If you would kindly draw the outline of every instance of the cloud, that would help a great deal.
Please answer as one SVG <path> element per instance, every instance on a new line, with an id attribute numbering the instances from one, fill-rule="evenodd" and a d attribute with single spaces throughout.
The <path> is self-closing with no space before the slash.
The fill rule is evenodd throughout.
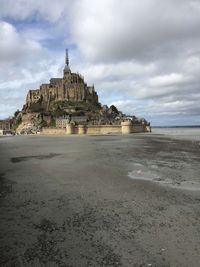
<path id="1" fill-rule="evenodd" d="M 162 87 L 174 85 L 182 83 L 184 80 L 184 78 L 182 74 L 176 73 L 171 73 L 171 74 L 159 76 L 151 78 L 149 82 L 150 85 L 156 87 Z"/>
<path id="2" fill-rule="evenodd" d="M 7 116 L 12 115 L 16 109 L 20 109 L 24 103 L 25 97 L 29 89 L 33 89 L 38 88 L 41 83 L 46 82 L 54 75 L 58 75 L 58 71 L 61 64 L 61 57 L 57 55 L 55 57 L 50 56 L 49 51 L 38 42 L 34 40 L 21 35 L 13 25 L 4 21 L 0 21 L 0 70 L 0 117 L 3 118 L 7 113 Z"/>
<path id="3" fill-rule="evenodd" d="M 200 19 L 199 15 L 200 5 L 197 1 L 187 1 L 171 0 L 167 1 L 151 0 L 130 1 L 110 0 L 104 0 L 97 2 L 89 0 L 76 1 L 76 8 L 77 14 L 74 19 L 73 24 L 72 33 L 76 42 L 84 55 L 90 60 L 104 62 L 111 61 L 120 61 L 125 59 L 149 60 L 154 60 L 164 56 L 164 54 L 175 54 L 180 49 L 180 54 L 187 52 L 185 49 L 185 44 L 191 44 L 197 47 L 200 39 L 198 34 L 200 23 Z"/>
<path id="4" fill-rule="evenodd" d="M 26 19 L 30 19 L 31 20 L 33 16 L 36 20 L 45 20 L 50 22 L 55 23 L 62 18 L 62 17 L 67 15 L 71 4 L 71 2 L 67 0 L 52 1 L 46 0 L 41 1 L 39 0 L 28 0 L 30 1 L 22 0 L 18 0 L 13 3 L 13 1 L 11 0 L 1 0 L 1 4 L 0 15 L 1 18 L 11 18 L 16 20 L 20 20 L 22 21 Z"/>
<path id="5" fill-rule="evenodd" d="M 70 46 L 70 57 L 71 69 L 84 75 L 85 81 L 90 84 L 94 83 L 103 104 L 115 104 L 125 112 L 150 119 L 156 124 L 156 120 L 161 123 L 178 121 L 188 123 L 189 116 L 196 123 L 200 117 L 199 103 L 200 93 L 200 50 L 199 46 L 200 40 L 199 30 L 200 26 L 200 2 L 196 0 L 170 0 L 166 1 L 154 0 L 103 0 L 99 1 L 87 0 L 69 0 L 49 1 L 2 0 L 0 14 L 0 91 L 1 103 L 8 103 L 15 108 L 20 108 L 29 88 L 35 89 L 43 82 L 47 82 L 53 76 L 61 76 L 64 60 L 64 46 Z M 6 114 L 0 109 L 1 118 Z M 11 109 L 7 108 L 9 115 Z"/>
<path id="6" fill-rule="evenodd" d="M 200 39 L 199 31 L 200 25 L 200 5 L 199 1 L 188 0 L 181 1 L 177 0 L 161 1 L 156 0 L 146 1 L 133 1 L 103 0 L 97 3 L 89 0 L 76 1 L 75 7 L 78 13 L 72 22 L 72 36 L 74 41 L 77 45 L 85 61 L 90 62 L 90 67 L 82 68 L 82 70 L 90 81 L 93 79 L 103 100 L 109 99 L 110 103 L 114 103 L 129 113 L 140 113 L 152 117 L 160 114 L 168 116 L 184 116 L 189 115 L 200 116 L 198 105 L 199 96 L 200 72 L 200 51 L 199 47 Z"/>
<path id="7" fill-rule="evenodd" d="M 20 37 L 16 30 L 11 24 L 4 21 L 0 21 L 0 41 L 1 39 L 0 46 L 0 58 L 1 64 L 4 63 L 12 62 L 20 58 L 25 56 L 29 53 L 37 53 L 41 48 L 40 44 L 30 39 L 24 39 Z"/>

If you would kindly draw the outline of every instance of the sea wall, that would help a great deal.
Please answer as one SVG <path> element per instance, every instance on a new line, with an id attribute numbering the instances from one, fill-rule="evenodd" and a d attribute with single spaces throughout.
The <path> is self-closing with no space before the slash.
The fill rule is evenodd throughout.
<path id="1" fill-rule="evenodd" d="M 87 134 L 91 135 L 100 134 L 129 134 L 133 133 L 146 132 L 150 131 L 146 125 L 140 124 L 133 124 L 129 121 L 125 121 L 127 122 L 122 122 L 121 125 L 85 125 L 87 126 L 82 125 L 74 126 L 75 125 L 69 123 L 66 128 L 43 128 L 41 134 L 48 135 L 66 135 L 77 134 L 82 135 Z"/>
<path id="2" fill-rule="evenodd" d="M 93 125 L 95 126 L 91 125 L 93 126 L 87 126 L 86 130 L 86 134 L 109 134 L 113 133 L 117 134 L 115 133 L 121 134 L 121 125 Z"/>
<path id="3" fill-rule="evenodd" d="M 121 133 L 124 134 L 138 133 L 141 132 L 148 132 L 150 131 L 150 127 L 144 124 L 135 124 L 130 121 L 126 121 L 121 123 Z"/>
<path id="4" fill-rule="evenodd" d="M 66 129 L 64 128 L 45 128 L 47 127 L 43 128 L 41 134 L 48 135 L 66 135 Z"/>
<path id="5" fill-rule="evenodd" d="M 134 125 L 132 126 L 131 127 L 131 133 L 147 132 L 148 130 L 146 126 L 142 125 Z"/>

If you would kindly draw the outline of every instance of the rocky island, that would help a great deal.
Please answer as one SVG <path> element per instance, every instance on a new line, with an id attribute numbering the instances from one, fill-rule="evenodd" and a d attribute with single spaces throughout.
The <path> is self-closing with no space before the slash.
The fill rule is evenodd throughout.
<path id="1" fill-rule="evenodd" d="M 68 49 L 66 50 L 65 66 L 63 72 L 63 78 L 51 78 L 49 83 L 43 84 L 37 89 L 29 91 L 26 98 L 26 102 L 21 111 L 16 112 L 13 122 L 13 126 L 17 133 L 36 133 L 41 131 L 46 134 L 83 133 L 87 133 L 91 134 L 95 133 L 125 133 L 149 131 L 150 129 L 150 125 L 144 118 L 140 119 L 134 116 L 127 116 L 120 111 L 113 105 L 109 106 L 100 104 L 94 85 L 90 86 L 84 81 L 84 77 L 77 73 L 73 73 L 70 68 L 69 64 Z"/>

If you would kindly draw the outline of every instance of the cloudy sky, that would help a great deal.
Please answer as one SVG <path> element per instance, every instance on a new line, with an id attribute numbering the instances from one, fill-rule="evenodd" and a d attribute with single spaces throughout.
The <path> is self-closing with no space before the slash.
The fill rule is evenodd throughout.
<path id="1" fill-rule="evenodd" d="M 0 118 L 4 118 L 12 115 L 14 111 L 22 108 L 28 90 L 38 88 L 41 83 L 48 82 L 51 77 L 61 77 L 64 64 L 65 47 L 69 47 L 71 69 L 84 75 L 86 81 L 90 84 L 94 84 L 102 104 L 115 105 L 125 113 L 143 117 L 152 122 L 152 125 L 187 125 L 200 124 L 200 0 L 194 0 L 60 0 L 0 0 Z"/>

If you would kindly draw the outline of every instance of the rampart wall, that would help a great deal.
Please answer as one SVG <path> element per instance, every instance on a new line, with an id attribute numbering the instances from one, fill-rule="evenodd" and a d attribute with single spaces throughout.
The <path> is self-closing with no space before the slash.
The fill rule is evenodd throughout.
<path id="1" fill-rule="evenodd" d="M 121 134 L 121 125 L 96 125 L 92 126 L 87 126 L 86 130 L 86 134 L 109 134 L 113 133 L 118 134 L 116 133 Z"/>
<path id="2" fill-rule="evenodd" d="M 41 134 L 48 135 L 66 135 L 66 129 L 64 128 L 43 128 Z"/>
<path id="3" fill-rule="evenodd" d="M 83 125 L 75 126 L 72 124 L 68 124 L 66 128 L 43 128 L 41 134 L 48 135 L 66 135 L 77 134 L 81 135 L 86 134 L 90 135 L 97 134 L 130 134 L 132 133 L 147 132 L 151 130 L 145 125 L 139 124 L 132 124 L 132 123 L 128 121 L 129 122 L 122 122 L 121 125 L 95 125 L 85 126 Z"/>

